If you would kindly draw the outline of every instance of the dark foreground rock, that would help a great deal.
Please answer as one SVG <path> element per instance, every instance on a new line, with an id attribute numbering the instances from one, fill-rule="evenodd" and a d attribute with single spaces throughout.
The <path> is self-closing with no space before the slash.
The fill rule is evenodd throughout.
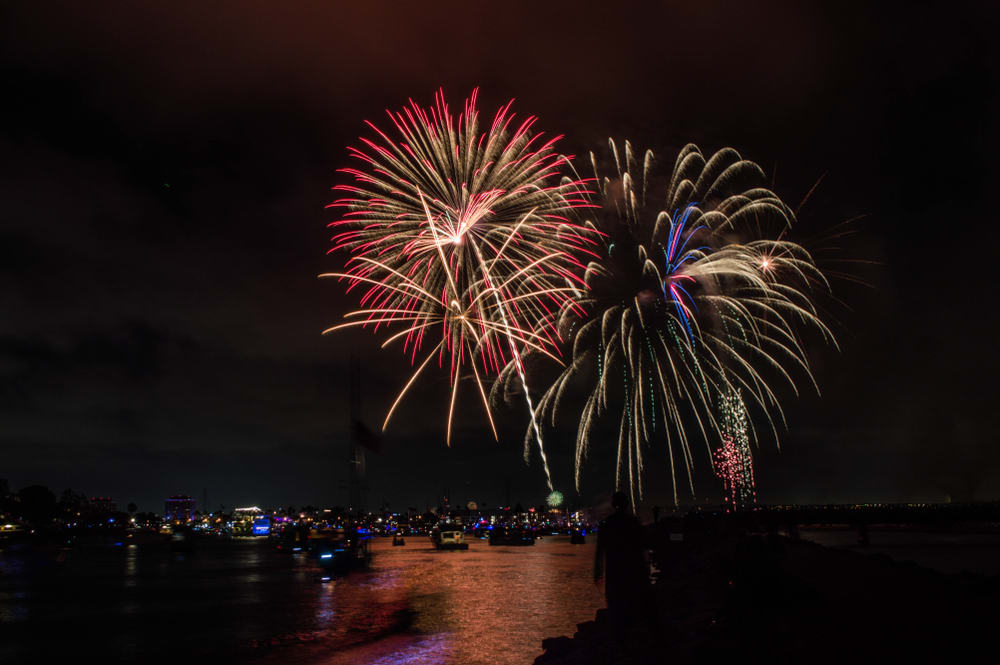
<path id="1" fill-rule="evenodd" d="M 973 575 L 946 575 L 880 556 L 833 549 L 772 534 L 750 535 L 702 534 L 672 543 L 665 527 L 652 533 L 655 565 L 661 570 L 653 589 L 656 617 L 635 616 L 626 635 L 614 635 L 605 610 L 599 611 L 594 621 L 580 624 L 572 639 L 564 637 L 545 640 L 536 665 L 584 665 L 666 663 L 843 663 L 996 662 L 996 628 L 1000 615 L 1000 578 Z"/>

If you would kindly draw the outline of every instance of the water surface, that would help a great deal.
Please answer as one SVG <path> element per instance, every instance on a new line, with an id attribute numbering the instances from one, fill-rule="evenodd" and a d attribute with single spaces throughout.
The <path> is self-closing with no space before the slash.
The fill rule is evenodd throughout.
<path id="1" fill-rule="evenodd" d="M 869 546 L 863 547 L 858 544 L 858 531 L 854 529 L 831 529 L 802 529 L 801 537 L 828 547 L 851 550 L 866 554 L 883 554 L 897 561 L 912 561 L 921 566 L 949 574 L 956 574 L 965 571 L 986 575 L 1000 575 L 1000 533 L 934 532 L 911 530 L 883 530 L 873 529 L 869 531 Z"/>
<path id="2" fill-rule="evenodd" d="M 201 660 L 343 664 L 437 663 L 509 665 L 529 663 L 540 653 L 542 638 L 574 633 L 576 624 L 592 619 L 604 598 L 590 578 L 594 544 L 571 545 L 566 537 L 549 537 L 530 547 L 490 547 L 485 541 L 473 540 L 468 551 L 435 552 L 424 538 L 409 539 L 406 547 L 392 547 L 390 539 L 375 539 L 373 569 L 326 583 L 314 560 L 277 552 L 264 541 L 205 545 L 192 553 L 178 554 L 159 546 L 79 548 L 58 562 L 59 553 L 0 553 L 0 662 L 35 662 L 95 655 L 105 662 Z"/>

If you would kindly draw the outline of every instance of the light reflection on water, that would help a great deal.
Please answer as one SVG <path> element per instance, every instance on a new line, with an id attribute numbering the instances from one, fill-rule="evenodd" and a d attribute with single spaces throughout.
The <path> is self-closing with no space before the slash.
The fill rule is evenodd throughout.
<path id="1" fill-rule="evenodd" d="M 334 665 L 445 663 L 502 665 L 533 662 L 543 638 L 573 633 L 576 624 L 593 618 L 604 597 L 590 579 L 594 545 L 570 545 L 567 538 L 551 537 L 531 547 L 489 547 L 484 541 L 472 540 L 469 551 L 441 552 L 430 549 L 427 539 L 411 538 L 406 547 L 393 547 L 388 539 L 375 539 L 373 569 L 323 584 L 315 561 L 274 551 L 267 543 L 235 543 L 206 546 L 181 556 L 162 547 L 75 549 L 63 564 L 54 564 L 39 553 L 0 554 L 0 615 L 3 619 L 0 662 L 52 660 L 94 652 L 106 662 L 171 660 L 186 656 L 267 663 L 288 661 Z M 54 623 L 65 628 L 62 640 L 47 639 Z"/>
<path id="2" fill-rule="evenodd" d="M 604 605 L 601 592 L 590 580 L 593 552 L 592 545 L 574 546 L 565 538 L 548 538 L 531 547 L 490 547 L 482 541 L 473 541 L 468 552 L 437 552 L 412 539 L 406 548 L 393 548 L 379 542 L 377 563 L 371 575 L 374 586 L 413 611 L 413 640 L 426 646 L 425 661 L 404 642 L 395 648 L 401 660 L 391 661 L 391 654 L 379 654 L 380 644 L 329 659 L 329 663 L 365 662 L 369 650 L 374 652 L 372 662 L 530 663 L 539 653 L 542 638 L 574 633 L 576 623 L 592 619 L 597 608 Z M 443 638 L 429 643 L 426 636 L 435 635 Z"/>

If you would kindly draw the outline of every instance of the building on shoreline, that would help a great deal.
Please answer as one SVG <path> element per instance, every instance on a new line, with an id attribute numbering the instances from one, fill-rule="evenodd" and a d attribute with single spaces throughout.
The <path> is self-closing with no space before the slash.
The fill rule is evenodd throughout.
<path id="1" fill-rule="evenodd" d="M 189 522 L 194 518 L 195 502 L 190 496 L 184 495 L 174 495 L 167 498 L 165 502 L 165 521 L 172 522 Z"/>
<path id="2" fill-rule="evenodd" d="M 117 511 L 117 506 L 111 497 L 93 496 L 90 499 L 90 507 L 96 512 L 104 514 L 105 513 L 112 513 Z"/>

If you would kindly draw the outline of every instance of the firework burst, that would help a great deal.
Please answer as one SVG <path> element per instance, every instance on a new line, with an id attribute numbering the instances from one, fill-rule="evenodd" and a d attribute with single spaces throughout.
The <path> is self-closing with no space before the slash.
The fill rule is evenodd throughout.
<path id="1" fill-rule="evenodd" d="M 324 274 L 346 281 L 348 290 L 359 294 L 361 308 L 346 315 L 350 320 L 327 331 L 352 326 L 395 327 L 384 344 L 399 340 L 415 369 L 387 415 L 384 428 L 397 405 L 418 376 L 436 358 L 439 366 L 448 365 L 451 394 L 446 433 L 449 442 L 459 383 L 471 371 L 495 436 L 484 379 L 508 366 L 519 377 L 543 462 L 546 458 L 521 359 L 526 351 L 556 356 L 560 338 L 555 323 L 557 313 L 577 308 L 571 296 L 583 285 L 581 257 L 594 256 L 595 233 L 573 221 L 574 208 L 589 206 L 587 181 L 571 176 L 570 158 L 554 151 L 558 138 L 534 132 L 535 117 L 516 121 L 510 102 L 498 110 L 484 132 L 481 128 L 475 90 L 456 119 L 440 91 L 429 109 L 412 102 L 399 112 L 386 111 L 392 128 L 388 133 L 368 121 L 373 137 L 360 139 L 362 146 L 348 149 L 360 166 L 340 170 L 355 181 L 333 187 L 343 195 L 328 206 L 343 211 L 342 217 L 329 225 L 334 231 L 332 252 L 343 250 L 351 254 L 344 271 Z"/>
<path id="2" fill-rule="evenodd" d="M 538 412 L 555 420 L 572 385 L 589 385 L 579 416 L 576 446 L 577 487 L 596 423 L 605 415 L 618 420 L 616 486 L 628 485 L 634 502 L 642 495 L 645 444 L 660 441 L 666 446 L 676 503 L 679 474 L 683 473 L 693 494 L 693 440 L 702 439 L 710 462 L 713 448 L 722 438 L 715 406 L 721 397 L 738 390 L 752 407 L 760 411 L 776 436 L 775 420 L 783 420 L 780 403 L 770 384 L 775 378 L 795 387 L 797 375 L 813 383 L 798 328 L 813 328 L 834 345 L 833 336 L 818 316 L 810 296 L 814 289 L 829 287 L 805 249 L 782 238 L 795 216 L 773 192 L 762 186 L 764 172 L 731 149 L 722 149 L 706 160 L 696 146 L 688 145 L 679 153 L 666 189 L 665 204 L 649 202 L 653 154 L 647 150 L 640 161 L 626 141 L 623 153 L 610 141 L 615 177 L 600 179 L 595 156 L 591 155 L 605 210 L 592 224 L 602 232 L 606 250 L 586 267 L 586 286 L 575 303 L 560 310 L 557 329 L 572 342 L 572 360 L 540 398 Z M 513 368 L 507 368 L 501 378 L 512 380 Z"/>

